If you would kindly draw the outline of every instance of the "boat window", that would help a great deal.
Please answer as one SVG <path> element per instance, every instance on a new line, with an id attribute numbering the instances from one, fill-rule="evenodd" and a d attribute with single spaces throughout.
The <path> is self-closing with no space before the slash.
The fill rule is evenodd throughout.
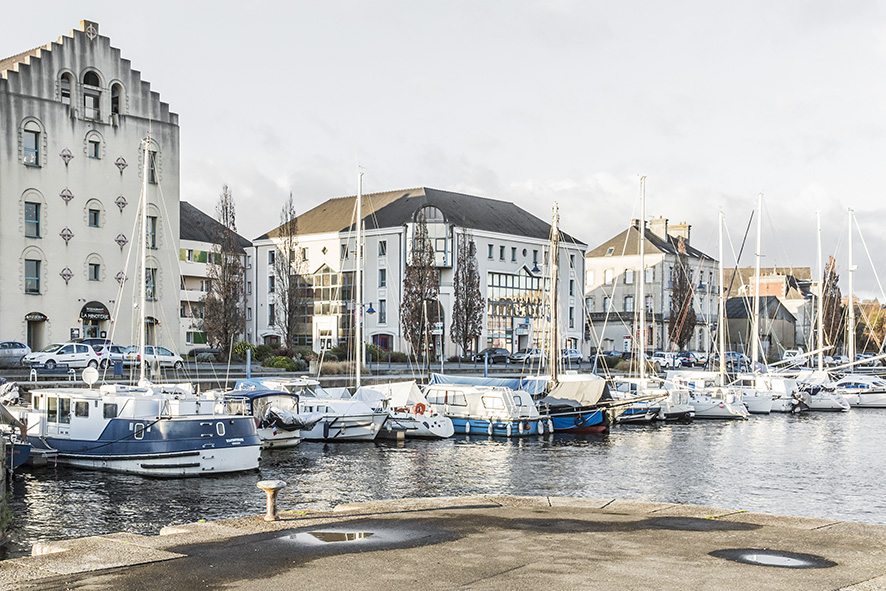
<path id="1" fill-rule="evenodd" d="M 38 396 L 34 398 L 33 403 L 33 408 L 36 410 L 40 410 L 41 406 L 41 404 L 42 396 Z"/>
<path id="2" fill-rule="evenodd" d="M 513 398 L 514 404 L 517 406 L 522 406 L 522 401 L 520 396 L 516 395 Z"/>
<path id="3" fill-rule="evenodd" d="M 449 398 L 449 403 L 454 406 L 467 406 L 466 398 L 463 392 L 453 392 Z"/>
<path id="4" fill-rule="evenodd" d="M 71 400 L 67 398 L 60 398 L 58 407 L 59 415 L 58 413 L 59 423 L 69 424 L 71 419 Z"/>
<path id="5" fill-rule="evenodd" d="M 504 409 L 504 405 L 503 401 L 500 397 L 490 396 L 482 396 L 481 399 L 484 407 L 488 409 Z"/>
<path id="6" fill-rule="evenodd" d="M 216 430 L 218 435 L 220 436 L 224 436 L 225 434 L 225 427 L 223 422 L 217 422 L 216 425 Z"/>
<path id="7" fill-rule="evenodd" d="M 58 399 L 55 397 L 47 397 L 47 421 L 53 423 L 58 422 Z"/>
<path id="8" fill-rule="evenodd" d="M 138 440 L 143 439 L 144 435 L 145 425 L 142 423 L 136 423 L 134 429 L 134 438 Z"/>
<path id="9" fill-rule="evenodd" d="M 88 401 L 76 401 L 75 404 L 75 417 L 88 417 L 89 412 L 88 411 Z"/>
<path id="10" fill-rule="evenodd" d="M 111 403 L 105 403 L 103 409 L 103 418 L 107 419 L 117 418 L 117 404 Z"/>
<path id="11" fill-rule="evenodd" d="M 225 412 L 228 414 L 244 415 L 248 414 L 246 411 L 245 404 L 243 400 L 238 400 L 234 401 L 230 401 L 226 403 Z"/>

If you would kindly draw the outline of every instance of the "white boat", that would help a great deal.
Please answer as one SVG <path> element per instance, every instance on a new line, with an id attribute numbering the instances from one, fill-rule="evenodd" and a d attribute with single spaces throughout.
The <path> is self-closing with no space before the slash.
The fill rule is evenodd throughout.
<path id="1" fill-rule="evenodd" d="M 850 374 L 836 381 L 832 385 L 836 393 L 842 396 L 851 407 L 868 408 L 886 408 L 886 380 L 878 376 Z"/>
<path id="2" fill-rule="evenodd" d="M 554 427 L 549 418 L 541 415 L 531 397 L 528 393 L 504 387 L 451 384 L 433 384 L 426 386 L 423 393 L 429 404 L 439 412 L 450 418 L 456 433 L 514 437 L 550 433 Z"/>
<path id="3" fill-rule="evenodd" d="M 338 393 L 330 393 L 324 390 L 316 380 L 294 377 L 266 377 L 237 380 L 234 390 L 280 390 L 298 395 L 298 414 L 306 417 L 319 412 L 319 418 L 310 428 L 301 431 L 301 439 L 308 441 L 370 441 L 376 438 L 389 416 L 387 412 L 378 412 L 362 401 L 340 397 Z"/>
<path id="4" fill-rule="evenodd" d="M 391 416 L 384 425 L 380 437 L 396 438 L 401 432 L 405 438 L 449 438 L 455 433 L 452 420 L 436 410 L 434 406 L 428 403 L 415 381 L 406 381 L 365 386 L 358 389 L 353 398 L 364 402 L 379 412 L 386 412 Z"/>
<path id="5" fill-rule="evenodd" d="M 767 373 L 755 376 L 755 381 L 756 387 L 760 390 L 768 390 L 772 396 L 772 401 L 771 412 L 793 413 L 797 413 L 808 410 L 808 406 L 804 401 L 798 390 L 797 381 L 791 377 L 775 373 Z"/>
<path id="6" fill-rule="evenodd" d="M 836 392 L 833 387 L 829 374 L 825 371 L 801 370 L 797 375 L 797 380 L 801 395 L 811 411 L 838 412 L 847 412 L 850 408 L 850 404 L 843 395 Z"/>
<path id="7" fill-rule="evenodd" d="M 214 398 L 193 395 L 189 384 L 141 386 L 104 385 L 99 388 L 51 388 L 32 390 L 32 405 L 6 407 L 10 412 L 27 425 L 27 438 L 38 453 L 54 451 L 57 463 L 74 467 L 130 473 L 158 477 L 178 477 L 217 474 L 257 469 L 260 456 L 260 443 L 253 418 L 215 413 Z"/>
<path id="8" fill-rule="evenodd" d="M 740 392 L 731 387 L 718 385 L 719 374 L 715 372 L 681 371 L 668 371 L 665 383 L 666 387 L 687 390 L 689 395 L 689 403 L 693 408 L 696 419 L 748 419 L 749 411 L 742 401 Z"/>
<path id="9" fill-rule="evenodd" d="M 655 388 L 645 379 L 615 376 L 610 379 L 610 395 L 614 400 L 629 401 L 639 398 L 641 399 L 627 406 L 615 419 L 617 423 L 650 422 L 657 419 L 662 411 L 660 400 L 668 397 L 668 392 L 662 388 Z"/>
<path id="10" fill-rule="evenodd" d="M 234 390 L 214 393 L 218 408 L 225 413 L 252 417 L 256 421 L 258 434 L 264 449 L 275 448 L 293 447 L 301 443 L 301 430 L 310 428 L 324 416 L 319 414 L 304 416 L 300 414 L 298 406 L 299 395 L 281 390 Z"/>
<path id="11" fill-rule="evenodd" d="M 770 414 L 773 408 L 774 392 L 766 387 L 765 382 L 758 379 L 758 375 L 753 374 L 739 376 L 737 380 L 728 385 L 735 389 L 740 393 L 741 399 L 751 414 Z"/>

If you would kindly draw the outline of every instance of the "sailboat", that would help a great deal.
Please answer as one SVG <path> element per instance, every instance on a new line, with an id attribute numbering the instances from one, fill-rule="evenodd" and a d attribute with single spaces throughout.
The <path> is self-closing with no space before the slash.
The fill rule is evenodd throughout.
<path id="1" fill-rule="evenodd" d="M 38 455 L 53 455 L 58 463 L 73 467 L 129 473 L 158 477 L 201 476 L 258 469 L 260 454 L 260 443 L 253 418 L 215 413 L 215 397 L 195 394 L 190 384 L 152 384 L 145 377 L 145 357 L 142 353 L 138 386 L 108 384 L 93 388 L 99 377 L 97 369 L 87 368 L 82 372 L 87 388 L 46 388 L 33 390 L 31 406 L 7 406 L 11 414 L 26 425 L 26 437 Z M 144 352 L 146 286 L 145 275 L 147 212 L 147 174 L 144 174 L 141 204 L 141 246 L 140 347 Z M 144 142 L 144 167 L 148 167 L 150 134 Z"/>

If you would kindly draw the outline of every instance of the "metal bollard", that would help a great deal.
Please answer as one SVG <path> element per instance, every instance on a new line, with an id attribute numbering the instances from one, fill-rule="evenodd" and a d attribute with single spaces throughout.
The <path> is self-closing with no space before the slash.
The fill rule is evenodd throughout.
<path id="1" fill-rule="evenodd" d="M 263 481 L 259 481 L 256 486 L 266 492 L 267 506 L 267 512 L 263 519 L 266 521 L 274 521 L 279 519 L 276 513 L 276 499 L 278 491 L 286 487 L 287 483 L 281 480 L 267 480 Z"/>

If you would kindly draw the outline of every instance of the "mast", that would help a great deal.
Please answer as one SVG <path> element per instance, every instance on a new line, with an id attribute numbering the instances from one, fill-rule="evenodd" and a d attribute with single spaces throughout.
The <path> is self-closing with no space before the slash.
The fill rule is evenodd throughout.
<path id="1" fill-rule="evenodd" d="M 853 264 L 852 220 L 853 221 L 854 210 L 850 208 L 848 211 L 848 257 L 849 261 L 848 266 L 848 288 L 849 292 L 848 305 L 848 323 L 847 328 L 848 336 L 848 355 L 850 364 L 855 361 L 855 315 L 853 285 L 853 276 L 855 268 Z"/>
<path id="2" fill-rule="evenodd" d="M 356 272 L 355 282 L 355 333 L 356 349 L 355 353 L 356 375 L 356 387 L 360 389 L 361 383 L 361 373 L 363 361 L 362 322 L 363 318 L 362 301 L 362 180 L 363 174 L 361 170 L 358 174 L 358 190 L 356 200 Z"/>
<path id="3" fill-rule="evenodd" d="M 559 233 L 559 216 L 558 203 L 554 202 L 553 209 L 551 235 L 551 290 L 550 294 L 551 312 L 551 338 L 548 349 L 548 361 L 551 373 L 551 383 L 556 384 L 558 380 L 559 344 L 558 325 L 558 303 L 559 298 L 558 285 Z"/>
<path id="4" fill-rule="evenodd" d="M 149 148 L 150 138 L 150 130 L 144 140 L 143 151 L 143 181 L 141 206 L 141 235 L 140 239 L 141 253 L 141 267 L 142 275 L 140 283 L 139 310 L 140 310 L 139 341 L 139 384 L 146 382 L 145 369 L 146 361 L 145 357 L 146 335 L 147 267 L 147 215 L 148 193 L 148 177 L 150 166 L 149 160 L 150 156 Z"/>
<path id="5" fill-rule="evenodd" d="M 818 370 L 823 372 L 823 304 L 824 290 L 821 243 L 821 227 L 820 212 L 816 211 L 817 231 L 817 255 L 819 283 L 819 295 L 817 305 L 817 340 L 816 347 L 818 350 L 817 358 L 818 362 Z"/>
<path id="6" fill-rule="evenodd" d="M 762 193 L 759 192 L 757 202 L 757 230 L 756 243 L 755 266 L 755 284 L 753 302 L 753 316 L 751 336 L 751 359 L 752 367 L 756 374 L 756 366 L 759 356 L 759 345 L 760 323 L 759 315 L 760 291 L 760 270 L 761 248 L 762 212 Z"/>
<path id="7" fill-rule="evenodd" d="M 719 358 L 719 384 L 721 387 L 725 385 L 725 381 L 724 377 L 726 372 L 725 351 L 725 312 L 724 289 L 724 281 L 723 258 L 724 253 L 723 242 L 723 232 L 724 214 L 721 210 L 718 217 L 719 221 L 718 228 L 719 255 L 718 278 L 719 286 L 718 303 L 719 307 L 718 312 L 718 333 L 719 349 L 720 353 Z"/>
<path id="8" fill-rule="evenodd" d="M 638 356 L 639 364 L 639 375 L 641 383 L 645 383 L 646 373 L 645 359 L 646 333 L 645 284 L 645 219 L 646 215 L 645 196 L 645 182 L 646 176 L 641 176 L 639 239 L 639 255 L 640 259 L 639 270 L 639 348 Z"/>

